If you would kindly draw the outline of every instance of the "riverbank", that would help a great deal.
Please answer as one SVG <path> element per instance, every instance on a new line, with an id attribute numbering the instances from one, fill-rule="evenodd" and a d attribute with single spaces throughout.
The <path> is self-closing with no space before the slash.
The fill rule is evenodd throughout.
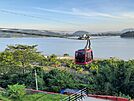
<path id="1" fill-rule="evenodd" d="M 57 59 L 62 59 L 75 60 L 75 57 L 71 56 L 57 56 Z M 108 58 L 94 58 L 93 60 L 97 61 L 98 60 L 104 60 L 111 59 L 124 60 L 116 57 L 110 57 Z M 127 61 L 129 60 L 125 60 L 123 61 Z M 46 56 L 45 56 L 46 58 L 48 57 Z M 130 60 L 131 60 L 131 59 L 130 58 Z"/>

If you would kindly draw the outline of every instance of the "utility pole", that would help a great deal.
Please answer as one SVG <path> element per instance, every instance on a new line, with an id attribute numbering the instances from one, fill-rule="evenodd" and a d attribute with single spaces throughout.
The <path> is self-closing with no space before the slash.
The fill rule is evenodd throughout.
<path id="1" fill-rule="evenodd" d="M 35 72 L 35 80 L 36 86 L 36 90 L 38 90 L 38 82 L 36 69 L 34 70 Z"/>

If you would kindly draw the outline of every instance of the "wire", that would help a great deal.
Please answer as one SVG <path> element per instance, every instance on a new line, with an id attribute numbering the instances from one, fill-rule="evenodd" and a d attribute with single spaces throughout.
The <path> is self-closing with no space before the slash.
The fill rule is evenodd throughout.
<path id="1" fill-rule="evenodd" d="M 51 20 L 55 22 L 61 23 L 65 23 L 71 25 L 78 26 L 76 27 L 80 27 L 82 26 L 75 23 L 67 22 L 66 22 L 59 20 L 54 19 L 46 18 L 45 19 L 42 17 L 31 15 L 26 14 L 22 13 L 18 13 L 18 12 L 11 11 L 0 9 L 0 12 L 11 14 L 16 15 L 28 17 L 33 18 L 44 20 L 46 21 L 47 20 Z"/>

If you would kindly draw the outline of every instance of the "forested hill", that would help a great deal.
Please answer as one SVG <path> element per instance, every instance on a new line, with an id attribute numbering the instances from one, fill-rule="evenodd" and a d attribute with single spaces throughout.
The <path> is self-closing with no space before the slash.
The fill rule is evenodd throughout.
<path id="1" fill-rule="evenodd" d="M 126 37 L 130 37 L 134 38 L 134 31 L 128 31 L 124 33 L 119 36 L 126 38 L 124 37 L 128 38 Z"/>
<path id="2" fill-rule="evenodd" d="M 80 36 L 84 34 L 91 34 L 89 32 L 85 31 L 77 31 L 72 34 L 75 36 Z"/>
<path id="3" fill-rule="evenodd" d="M 91 36 L 120 36 L 122 34 L 118 31 L 115 31 L 105 32 L 91 33 L 87 31 L 77 31 L 75 32 L 71 35 L 76 36 L 81 36 L 85 34 L 87 34 Z"/>
<path id="4" fill-rule="evenodd" d="M 7 29 L 9 28 L 3 28 L 5 29 L 0 28 L 0 33 L 1 31 L 0 36 L 1 37 L 23 37 L 36 36 L 40 36 L 55 37 L 61 37 L 64 36 L 60 33 L 46 30 L 40 30 L 26 29 L 9 29 L 11 28 Z"/>

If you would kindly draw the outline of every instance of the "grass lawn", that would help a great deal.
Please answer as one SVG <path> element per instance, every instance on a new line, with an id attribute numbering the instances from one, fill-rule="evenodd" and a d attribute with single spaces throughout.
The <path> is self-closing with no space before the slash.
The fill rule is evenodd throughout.
<path id="1" fill-rule="evenodd" d="M 60 101 L 60 99 L 65 98 L 63 97 L 67 97 L 66 96 L 58 94 L 49 94 L 37 93 L 39 94 L 26 95 L 23 99 L 22 97 L 22 101 Z"/>
<path id="2" fill-rule="evenodd" d="M 34 94 L 26 95 L 20 100 L 22 101 L 60 101 L 60 99 L 67 97 L 65 95 L 57 94 L 49 94 L 37 93 L 39 94 Z M 0 101 L 19 101 L 19 100 L 15 100 L 11 99 L 13 100 L 7 98 L 0 95 Z"/>

